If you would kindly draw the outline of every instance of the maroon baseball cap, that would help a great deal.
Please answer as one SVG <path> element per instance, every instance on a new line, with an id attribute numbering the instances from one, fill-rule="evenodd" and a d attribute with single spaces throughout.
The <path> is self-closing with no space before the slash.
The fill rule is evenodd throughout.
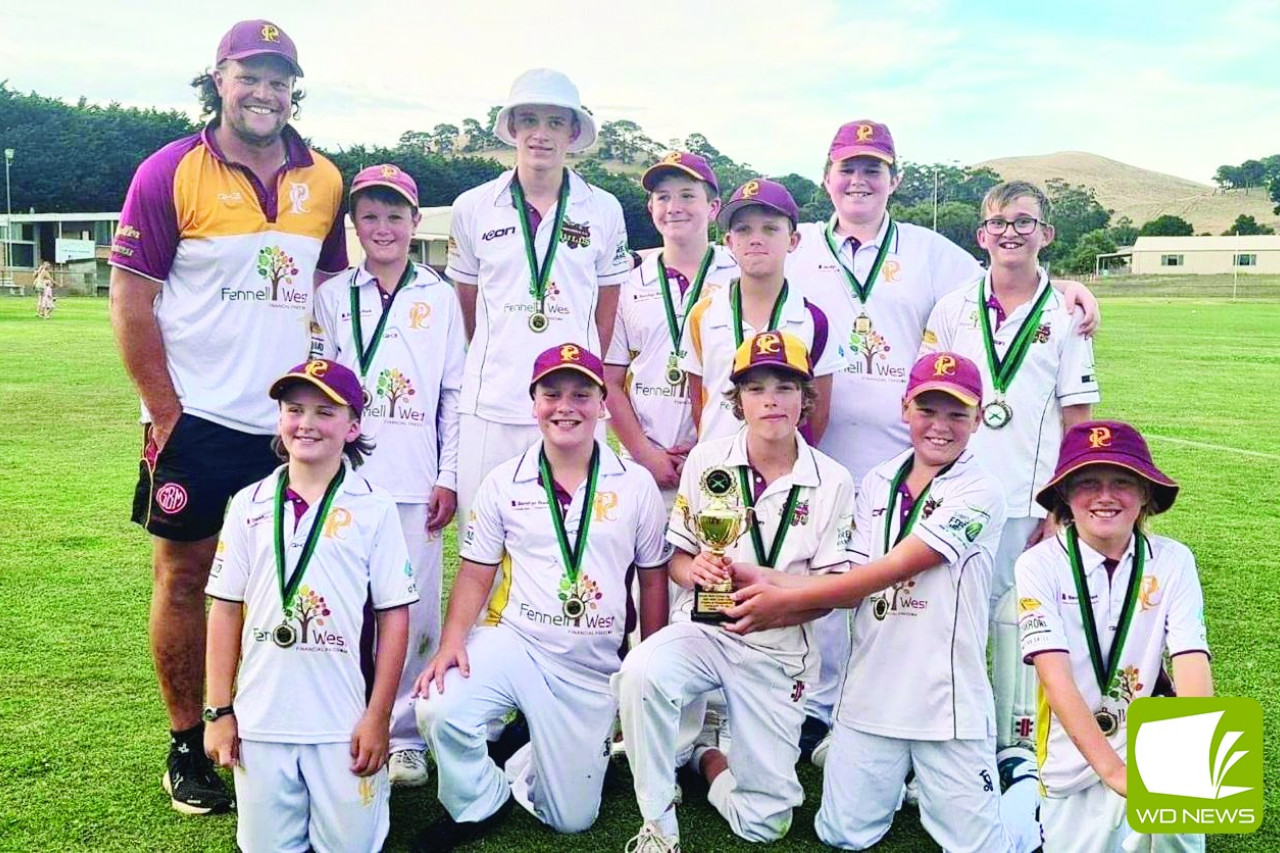
<path id="1" fill-rule="evenodd" d="M 269 393 L 272 399 L 281 399 L 287 389 L 298 382 L 306 382 L 319 389 L 335 402 L 352 407 L 357 418 L 361 417 L 363 409 L 363 392 L 360 381 L 351 370 L 335 361 L 327 359 L 313 359 L 298 365 L 274 382 Z"/>
<path id="2" fill-rule="evenodd" d="M 922 356 L 912 368 L 903 402 L 909 402 L 924 392 L 935 390 L 949 394 L 968 406 L 978 406 L 982 398 L 983 385 L 981 375 L 976 364 L 962 355 L 952 352 L 942 352 Z"/>
<path id="3" fill-rule="evenodd" d="M 722 229 L 728 230 L 734 214 L 741 209 L 752 206 L 764 207 L 787 217 L 794 228 L 799 222 L 799 210 L 791 194 L 782 184 L 763 178 L 757 178 L 748 181 L 736 189 L 729 201 L 721 208 L 716 221 Z"/>
<path id="4" fill-rule="evenodd" d="M 1059 501 L 1057 490 L 1066 478 L 1079 469 L 1091 465 L 1113 465 L 1127 469 L 1147 480 L 1152 487 L 1151 513 L 1156 514 L 1166 510 L 1174 503 L 1180 487 L 1155 466 L 1146 442 L 1136 428 L 1124 422 L 1099 420 L 1082 422 L 1071 427 L 1064 436 L 1054 477 L 1036 494 L 1037 503 L 1052 511 Z"/>
<path id="5" fill-rule="evenodd" d="M 604 378 L 604 367 L 600 359 L 587 348 L 571 343 L 566 343 L 546 349 L 535 360 L 529 390 L 532 397 L 536 385 L 540 380 L 552 373 L 561 370 L 573 370 L 585 375 L 601 388 L 607 396 L 607 390 Z"/>
<path id="6" fill-rule="evenodd" d="M 881 160 L 890 165 L 894 164 L 896 157 L 893 139 L 887 125 L 865 119 L 845 123 L 836 132 L 829 149 L 828 158 L 833 163 L 859 156 L 869 156 Z"/>
<path id="7" fill-rule="evenodd" d="M 386 187 L 398 193 L 416 209 L 419 205 L 418 189 L 414 180 L 409 174 L 393 164 L 381 164 L 363 168 L 353 179 L 349 193 L 353 198 L 355 193 L 372 186 L 381 186 Z"/>
<path id="8" fill-rule="evenodd" d="M 226 60 L 241 60 L 260 55 L 275 55 L 285 60 L 292 68 L 296 77 L 303 77 L 303 72 L 298 62 L 296 47 L 291 38 L 278 26 L 266 20 L 247 20 L 236 23 L 223 37 L 218 46 L 215 66 Z"/>
<path id="9" fill-rule="evenodd" d="M 716 195 L 719 195 L 718 181 L 712 168 L 705 158 L 693 153 L 681 151 L 672 151 L 644 172 L 641 183 L 646 191 L 652 192 L 661 178 L 674 172 L 709 184 Z"/>

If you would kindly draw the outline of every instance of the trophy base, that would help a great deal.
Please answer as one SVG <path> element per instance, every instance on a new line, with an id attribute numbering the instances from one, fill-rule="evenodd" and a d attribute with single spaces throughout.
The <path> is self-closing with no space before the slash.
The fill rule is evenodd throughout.
<path id="1" fill-rule="evenodd" d="M 722 611 L 736 605 L 731 597 L 731 590 L 725 591 L 695 588 L 693 606 L 691 612 L 691 621 L 700 623 L 715 624 L 731 621 Z"/>

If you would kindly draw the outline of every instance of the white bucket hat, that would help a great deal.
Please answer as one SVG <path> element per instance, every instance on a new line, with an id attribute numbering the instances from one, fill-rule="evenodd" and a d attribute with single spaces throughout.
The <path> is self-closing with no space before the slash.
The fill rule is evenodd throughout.
<path id="1" fill-rule="evenodd" d="M 568 77 L 562 73 L 551 69 L 540 68 L 525 71 L 512 84 L 506 104 L 497 115 L 493 132 L 504 143 L 514 146 L 516 142 L 510 131 L 509 117 L 516 107 L 524 105 L 545 105 L 567 108 L 574 112 L 579 122 L 580 132 L 577 138 L 570 142 L 568 151 L 574 153 L 586 150 L 595 142 L 597 134 L 595 122 L 590 113 L 582 106 L 578 89 Z"/>

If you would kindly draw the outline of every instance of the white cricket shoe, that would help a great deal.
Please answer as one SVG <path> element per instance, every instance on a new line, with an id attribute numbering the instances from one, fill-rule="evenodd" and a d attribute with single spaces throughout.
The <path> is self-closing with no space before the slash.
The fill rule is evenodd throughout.
<path id="1" fill-rule="evenodd" d="M 425 785 L 430 777 L 429 768 L 424 750 L 408 749 L 392 753 L 388 763 L 389 781 L 393 786 L 402 787 L 419 787 Z"/>
<path id="2" fill-rule="evenodd" d="M 636 836 L 629 840 L 624 849 L 624 853 L 681 853 L 679 838 L 666 836 L 661 833 L 655 821 L 647 821 Z"/>
<path id="3" fill-rule="evenodd" d="M 832 743 L 832 734 L 828 733 L 814 748 L 810 758 L 811 763 L 820 769 L 824 768 Z"/>

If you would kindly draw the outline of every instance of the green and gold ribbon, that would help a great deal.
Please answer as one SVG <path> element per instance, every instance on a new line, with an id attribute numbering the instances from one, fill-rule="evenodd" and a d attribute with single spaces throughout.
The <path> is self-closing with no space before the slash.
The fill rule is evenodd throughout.
<path id="1" fill-rule="evenodd" d="M 525 196 L 517 175 L 512 178 L 511 191 L 520 220 L 526 255 L 531 277 L 531 293 L 537 304 L 537 313 L 544 313 L 546 289 L 550 279 L 554 260 L 560 240 L 569 199 L 570 177 L 567 168 L 563 173 L 553 228 L 547 252 L 541 264 L 538 263 L 535 241 L 536 233 L 532 227 Z"/>
<path id="2" fill-rule="evenodd" d="M 1116 634 L 1104 663 L 1099 634 L 1082 559 L 1076 525 L 1067 526 L 1065 534 L 1066 548 L 1077 593 L 1079 607 L 1092 667 L 1103 698 L 1107 696 L 1118 671 L 1121 656 L 1136 608 L 1145 565 L 1146 540 L 1141 531 L 1134 529 L 1134 556 L 1132 572 L 1118 621 Z"/>
<path id="3" fill-rule="evenodd" d="M 749 465 L 738 465 L 739 483 L 744 503 L 749 510 L 748 527 L 750 533 L 757 564 L 767 568 L 774 568 L 781 553 L 784 541 L 791 526 L 801 489 L 801 485 L 793 485 L 789 491 L 773 541 L 766 552 L 758 516 L 754 511 L 755 505 L 755 495 Z"/>
<path id="4" fill-rule="evenodd" d="M 338 471 L 328 484 L 312 525 L 304 541 L 303 548 L 293 572 L 286 577 L 287 571 L 284 524 L 285 520 L 285 506 L 287 502 L 288 474 L 287 467 L 282 470 L 278 481 L 274 503 L 274 548 L 278 580 L 283 609 L 288 612 L 290 602 L 296 594 L 311 561 L 332 503 L 342 484 L 345 474 L 345 465 L 340 465 Z"/>
<path id="5" fill-rule="evenodd" d="M 360 287 L 355 284 L 354 274 L 349 291 L 350 310 L 356 354 L 362 380 L 367 373 L 374 360 L 382 339 L 395 299 L 403 287 L 413 280 L 416 274 L 413 262 L 409 261 L 396 286 L 391 295 L 391 300 L 382 311 L 367 350 L 362 329 L 360 294 Z"/>
<path id="6" fill-rule="evenodd" d="M 742 323 L 742 301 L 740 279 L 734 279 L 730 284 L 729 297 L 732 319 L 733 330 L 736 346 L 740 347 L 744 341 L 744 335 Z M 788 283 L 784 280 L 782 287 L 771 310 L 767 328 L 756 331 L 759 333 L 776 330 L 788 293 Z"/>
<path id="7" fill-rule="evenodd" d="M 838 219 L 834 214 L 826 226 L 824 233 L 827 245 L 835 259 L 838 267 L 843 273 L 856 298 L 864 305 L 868 302 L 873 288 L 889 252 L 889 247 L 895 241 L 897 227 L 895 222 L 890 218 L 885 237 L 881 243 L 865 282 L 859 281 L 852 269 L 844 264 L 836 241 L 835 228 Z"/>
<path id="8" fill-rule="evenodd" d="M 585 553 L 590 523 L 594 510 L 594 504 L 599 468 L 599 445 L 595 444 L 590 460 L 580 521 L 574 544 L 570 546 L 565 525 L 566 511 L 562 511 L 555 493 L 555 480 L 544 450 L 540 452 L 539 459 L 540 476 L 551 514 L 553 526 L 567 577 L 571 584 L 576 584 Z"/>

